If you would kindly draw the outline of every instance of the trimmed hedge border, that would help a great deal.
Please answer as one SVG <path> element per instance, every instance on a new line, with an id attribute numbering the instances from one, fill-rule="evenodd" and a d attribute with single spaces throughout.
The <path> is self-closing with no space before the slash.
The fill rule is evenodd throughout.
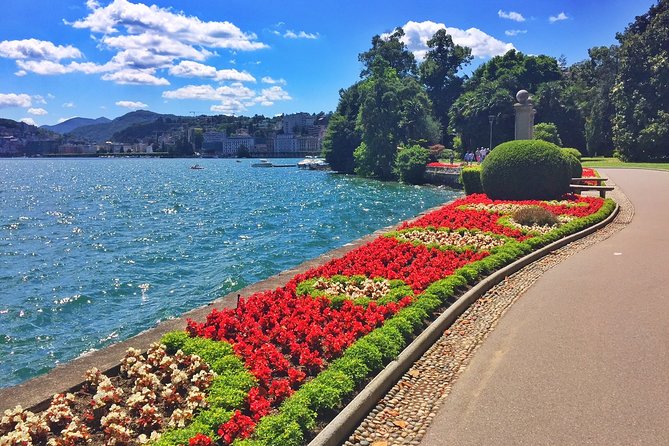
<path id="1" fill-rule="evenodd" d="M 344 443 L 358 424 L 376 404 L 401 377 L 429 348 L 457 318 L 461 314 L 482 295 L 506 277 L 544 256 L 576 240 L 586 236 L 609 224 L 619 212 L 619 206 L 608 198 L 601 209 L 593 215 L 565 224 L 561 228 L 571 228 L 570 234 L 558 239 L 550 234 L 542 236 L 517 244 L 519 249 L 523 251 L 522 245 L 535 245 L 538 249 L 507 262 L 505 266 L 479 281 L 473 288 L 460 297 L 435 320 L 407 347 L 375 377 L 368 384 L 309 444 L 309 446 L 334 446 Z M 431 287 L 439 287 L 446 281 L 453 278 L 463 283 L 468 283 L 466 276 L 476 280 L 472 275 L 478 271 L 482 272 L 486 269 L 485 261 L 493 257 L 497 258 L 486 266 L 490 266 L 504 259 L 511 252 L 497 252 L 484 259 L 460 269 L 453 275 L 428 287 L 423 296 L 431 291 Z M 449 292 L 447 283 L 438 295 Z M 247 446 L 256 446 L 266 443 L 251 443 Z M 463 271 L 473 266 L 475 271 Z M 536 240 L 536 243 L 528 244 L 530 240 Z M 388 321 L 387 324 L 394 320 L 397 316 Z M 401 311 L 409 309 L 413 304 Z M 559 230 L 554 232 L 567 233 Z"/>
<path id="2" fill-rule="evenodd" d="M 608 198 L 595 214 L 577 219 L 563 225 L 547 234 L 534 237 L 521 242 L 514 241 L 493 249 L 488 257 L 460 268 L 451 275 L 432 284 L 409 305 L 398 312 L 381 326 L 359 339 L 346 349 L 341 357 L 335 360 L 324 370 L 283 402 L 277 413 L 263 417 L 258 423 L 252 438 L 234 441 L 234 446 L 302 446 L 308 433 L 315 428 L 318 415 L 340 409 L 356 388 L 370 378 L 368 385 L 310 442 L 309 446 L 336 445 L 341 444 L 376 403 L 401 376 L 438 338 L 444 330 L 482 294 L 509 275 L 548 253 L 590 233 L 609 223 L 618 211 L 618 206 Z M 156 444 L 160 446 L 179 445 L 199 431 L 217 438 L 213 415 L 218 415 L 217 424 L 229 420 L 233 413 L 232 400 L 208 399 L 210 407 L 196 416 L 195 422 L 185 428 L 166 432 Z M 189 338 L 184 331 L 167 334 L 163 339 L 169 349 L 182 348 L 185 352 L 199 354 L 208 362 L 206 351 L 214 341 L 203 342 L 195 338 Z M 424 329 L 425 324 L 436 310 L 446 307 L 446 311 Z M 467 285 L 475 286 L 455 301 L 456 295 Z M 243 392 L 244 385 L 252 385 L 253 381 L 242 380 L 238 391 Z M 189 346 L 187 339 L 198 340 L 197 345 Z"/>

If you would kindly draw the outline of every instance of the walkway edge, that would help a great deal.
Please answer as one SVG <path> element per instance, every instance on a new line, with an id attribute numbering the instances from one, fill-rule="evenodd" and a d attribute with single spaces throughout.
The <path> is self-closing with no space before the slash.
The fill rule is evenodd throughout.
<path id="1" fill-rule="evenodd" d="M 529 264 L 574 241 L 584 237 L 604 227 L 613 221 L 619 212 L 620 208 L 617 203 L 614 211 L 604 220 L 583 230 L 552 243 L 517 260 L 483 279 L 448 308 L 419 335 L 391 362 L 378 374 L 368 384 L 307 446 L 337 446 L 343 444 L 358 425 L 392 387 L 429 348 L 440 338 L 445 330 L 474 302 L 494 286 Z"/>

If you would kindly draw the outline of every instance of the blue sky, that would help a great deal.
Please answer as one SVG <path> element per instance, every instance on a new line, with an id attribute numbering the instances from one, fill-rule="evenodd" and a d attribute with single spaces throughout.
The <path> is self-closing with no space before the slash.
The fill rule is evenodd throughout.
<path id="1" fill-rule="evenodd" d="M 649 0 L 542 0 L 466 1 L 436 0 L 388 1 L 198 0 L 25 0 L 3 2 L 0 36 L 0 117 L 40 124 L 53 124 L 74 116 L 113 118 L 137 109 L 182 115 L 200 114 L 273 115 L 282 113 L 332 111 L 337 106 L 338 90 L 356 82 L 361 68 L 356 56 L 370 47 L 371 37 L 404 26 L 409 48 L 420 58 L 425 49 L 424 43 L 439 27 L 446 27 L 456 43 L 472 46 L 476 58 L 468 70 L 511 48 L 530 54 L 565 55 L 569 64 L 585 59 L 589 47 L 615 44 L 615 35 L 656 2 Z"/>

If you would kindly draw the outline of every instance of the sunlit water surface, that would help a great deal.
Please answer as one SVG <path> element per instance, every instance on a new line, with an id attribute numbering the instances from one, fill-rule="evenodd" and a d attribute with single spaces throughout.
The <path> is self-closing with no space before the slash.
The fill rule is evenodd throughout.
<path id="1" fill-rule="evenodd" d="M 251 160 L 197 160 L 206 169 L 190 170 L 193 160 L 135 159 L 0 159 L 0 387 L 13 385 L 40 374 L 83 353 L 117 342 L 244 286 L 263 279 L 383 227 L 411 217 L 421 211 L 453 199 L 461 193 L 432 187 L 414 187 L 292 168 L 251 168 Z"/>

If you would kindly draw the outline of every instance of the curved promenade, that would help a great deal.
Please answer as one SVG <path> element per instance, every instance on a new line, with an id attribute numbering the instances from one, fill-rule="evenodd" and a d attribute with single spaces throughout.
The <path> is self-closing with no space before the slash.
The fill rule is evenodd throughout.
<path id="1" fill-rule="evenodd" d="M 478 350 L 453 386 L 441 409 L 437 411 L 420 445 L 650 445 L 669 444 L 669 192 L 669 172 L 601 169 L 602 175 L 611 178 L 634 205 L 634 217 L 624 229 L 570 257 L 545 272 L 508 311 Z"/>

